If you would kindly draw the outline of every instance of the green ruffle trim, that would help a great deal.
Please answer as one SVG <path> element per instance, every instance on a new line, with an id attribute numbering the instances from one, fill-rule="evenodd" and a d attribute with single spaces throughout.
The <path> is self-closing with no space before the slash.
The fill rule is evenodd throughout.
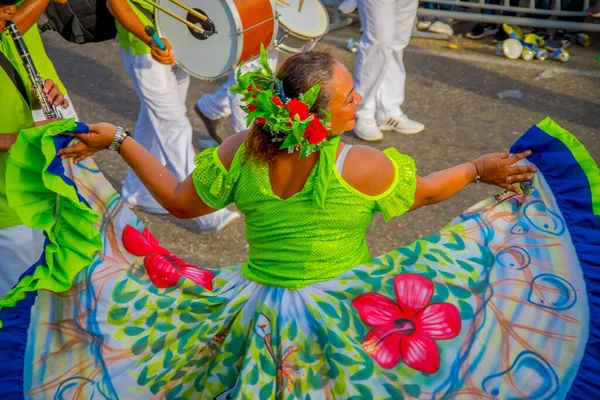
<path id="1" fill-rule="evenodd" d="M 63 175 L 55 175 L 47 170 L 55 158 L 58 162 L 54 136 L 74 130 L 76 125 L 72 118 L 22 130 L 10 152 L 7 164 L 7 195 L 10 207 L 14 209 L 25 224 L 33 229 L 44 230 L 48 239 L 44 251 L 45 258 L 35 269 L 32 274 L 25 276 L 0 301 L 0 308 L 11 307 L 24 298 L 27 292 L 43 289 L 61 293 L 71 288 L 73 280 L 80 270 L 90 265 L 94 256 L 102 247 L 101 234 L 94 226 L 99 217 L 85 202 L 81 201 L 74 186 L 66 182 Z"/>
<path id="2" fill-rule="evenodd" d="M 414 203 L 416 188 L 416 175 L 417 169 L 414 160 L 409 156 L 399 153 L 395 148 L 388 148 L 383 151 L 393 163 L 396 171 L 394 182 L 387 191 L 376 200 L 377 208 L 381 213 L 386 221 L 399 216 L 407 212 Z"/>
<path id="3" fill-rule="evenodd" d="M 218 148 L 208 148 L 195 156 L 194 161 L 196 166 L 192 174 L 193 182 L 197 193 L 205 204 L 214 209 L 221 209 L 226 207 L 233 202 L 233 189 L 241 173 L 241 162 L 240 158 L 243 151 L 243 144 L 238 150 L 231 164 L 229 172 L 223 165 L 218 156 Z"/>
<path id="4" fill-rule="evenodd" d="M 600 171 L 597 165 L 582 143 L 574 136 L 557 124 L 550 118 L 546 118 L 536 125 L 540 129 L 564 143 L 569 149 L 587 177 L 591 191 L 592 205 L 593 213 L 600 216 Z"/>

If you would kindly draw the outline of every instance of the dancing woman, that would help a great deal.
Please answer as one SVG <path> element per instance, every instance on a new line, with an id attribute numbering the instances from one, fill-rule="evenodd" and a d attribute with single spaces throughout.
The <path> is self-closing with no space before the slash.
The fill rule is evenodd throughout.
<path id="1" fill-rule="evenodd" d="M 124 398 L 346 398 L 564 398 L 569 391 L 597 389 L 588 369 L 600 361 L 585 339 L 599 340 L 597 323 L 587 321 L 598 310 L 597 265 L 591 254 L 600 247 L 597 205 L 590 206 L 600 184 L 600 174 L 581 144 L 548 120 L 528 133 L 513 147 L 514 154 L 493 154 L 420 178 L 413 160 L 393 149 L 383 151 L 341 143 L 340 135 L 354 126 L 354 113 L 361 99 L 346 68 L 327 54 L 311 52 L 290 57 L 274 77 L 263 53 L 262 70 L 239 75 L 234 90 L 244 96 L 252 127 L 197 155 L 195 172 L 181 183 L 123 130 L 110 124 L 76 125 L 70 121 L 57 122 L 54 132 L 30 131 L 31 143 L 67 131 L 82 142 L 59 150 L 60 159 L 74 158 L 82 167 L 67 163 L 77 187 L 75 192 L 61 192 L 71 205 L 98 214 L 101 241 L 89 227 L 78 230 L 82 238 L 88 229 L 97 251 L 64 246 L 78 255 L 73 263 L 82 266 L 70 290 L 59 294 L 40 290 L 35 304 L 28 298 L 0 312 L 2 322 L 29 332 L 11 339 L 28 353 L 13 375 L 24 374 L 20 384 L 12 382 L 12 394 L 72 396 L 75 391 Z M 155 198 L 169 212 L 180 218 L 195 218 L 234 203 L 245 216 L 249 255 L 244 264 L 210 271 L 188 264 L 164 248 L 121 203 L 86 157 L 108 147 L 118 151 Z M 473 182 L 484 182 L 512 191 L 474 206 L 439 233 L 372 260 L 364 234 L 378 211 L 386 220 L 423 206 L 443 201 Z M 569 169 L 541 160 L 541 149 L 552 150 Z M 566 209 L 563 200 L 573 189 L 579 202 Z M 554 183 L 561 175 L 570 177 L 568 189 Z M 578 218 L 588 232 L 578 231 L 569 224 Z M 30 203 L 20 210 L 25 214 L 36 215 Z M 60 262 L 57 270 L 75 268 L 69 262 Z M 66 215 L 60 222 L 63 229 L 74 220 Z M 0 330 L 0 342 L 7 340 L 6 327 Z M 22 150 L 40 148 L 22 142 Z"/>

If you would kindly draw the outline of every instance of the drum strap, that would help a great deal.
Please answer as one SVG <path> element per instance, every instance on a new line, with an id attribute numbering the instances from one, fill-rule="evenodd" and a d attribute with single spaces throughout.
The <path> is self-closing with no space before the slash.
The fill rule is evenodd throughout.
<path id="1" fill-rule="evenodd" d="M 23 97 L 26 102 L 29 103 L 29 98 L 27 95 L 27 90 L 25 85 L 21 77 L 10 61 L 6 57 L 0 50 L 0 65 L 4 70 L 15 86 Z"/>

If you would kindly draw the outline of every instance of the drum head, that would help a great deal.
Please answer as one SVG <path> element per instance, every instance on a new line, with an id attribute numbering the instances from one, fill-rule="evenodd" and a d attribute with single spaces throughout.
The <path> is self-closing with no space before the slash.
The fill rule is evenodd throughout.
<path id="1" fill-rule="evenodd" d="M 293 35 L 303 38 L 314 39 L 319 39 L 327 33 L 329 25 L 329 17 L 326 9 L 319 0 L 283 0 L 277 2 L 277 12 L 280 14 L 278 19 L 280 24 Z"/>
<path id="2" fill-rule="evenodd" d="M 156 25 L 160 36 L 166 38 L 173 48 L 174 54 L 179 64 L 193 76 L 203 79 L 215 79 L 228 73 L 238 62 L 242 49 L 242 40 L 237 31 L 242 29 L 240 18 L 236 8 L 230 0 L 181 0 L 185 5 L 207 15 L 214 22 L 217 33 L 205 39 L 186 25 L 161 11 L 156 9 Z M 189 15 L 187 11 L 167 0 L 155 0 L 158 4 L 184 19 L 196 23 L 197 17 Z"/>

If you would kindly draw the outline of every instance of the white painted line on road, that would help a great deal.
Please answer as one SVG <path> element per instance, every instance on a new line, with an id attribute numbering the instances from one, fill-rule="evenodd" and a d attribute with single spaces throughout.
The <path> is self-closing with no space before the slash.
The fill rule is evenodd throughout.
<path id="1" fill-rule="evenodd" d="M 405 52 L 410 54 L 429 55 L 465 61 L 469 61 L 478 64 L 490 64 L 541 71 L 551 69 L 559 71 L 562 74 L 568 74 L 600 78 L 600 70 L 575 69 L 558 66 L 559 62 L 551 60 L 548 60 L 543 63 L 530 63 L 521 60 L 513 61 L 507 59 L 503 57 L 492 55 L 488 56 L 482 55 L 469 54 L 448 50 L 438 51 L 434 51 L 422 48 L 414 47 L 406 47 Z M 345 46 L 348 39 L 331 35 L 327 35 L 323 40 L 325 42 Z"/>

